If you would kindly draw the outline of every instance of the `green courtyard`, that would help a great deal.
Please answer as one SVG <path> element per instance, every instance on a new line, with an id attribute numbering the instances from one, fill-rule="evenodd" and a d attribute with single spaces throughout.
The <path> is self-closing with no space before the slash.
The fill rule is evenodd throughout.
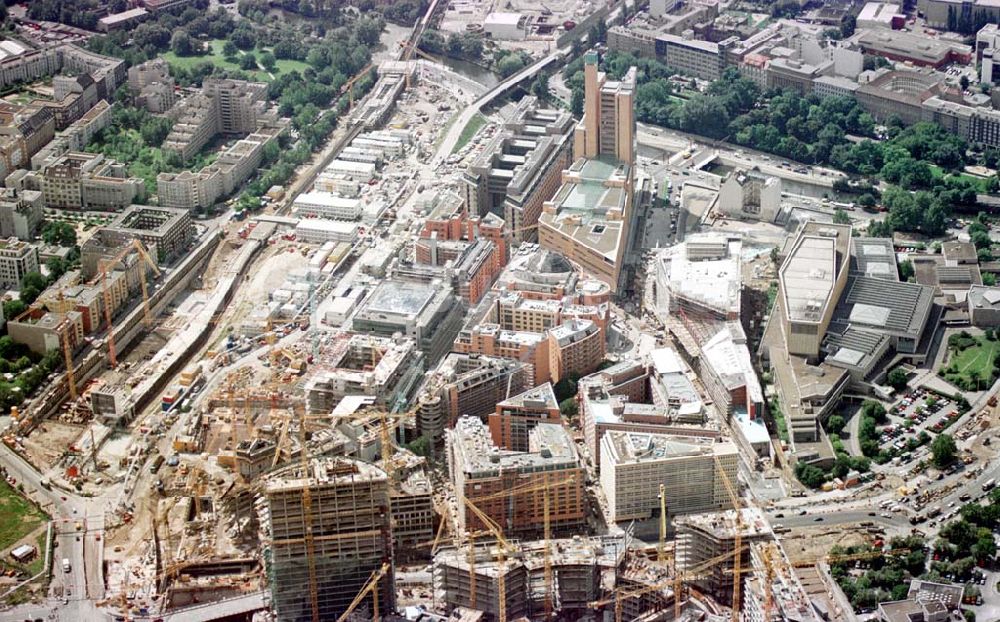
<path id="1" fill-rule="evenodd" d="M 1000 361 L 997 356 L 1000 352 L 1000 343 L 992 332 L 985 335 L 974 336 L 965 331 L 949 336 L 948 345 L 949 356 L 948 364 L 940 370 L 939 375 L 952 384 L 963 390 L 971 391 L 989 388 L 1000 373 Z"/>

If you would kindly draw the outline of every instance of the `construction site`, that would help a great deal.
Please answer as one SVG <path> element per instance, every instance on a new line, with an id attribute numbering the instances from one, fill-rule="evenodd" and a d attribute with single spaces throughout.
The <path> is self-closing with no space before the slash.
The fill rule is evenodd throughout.
<path id="1" fill-rule="evenodd" d="M 592 621 L 816 622 L 845 612 L 829 593 L 828 548 L 855 542 L 838 530 L 778 529 L 775 506 L 753 488 L 757 471 L 773 477 L 776 463 L 761 416 L 764 398 L 739 321 L 743 305 L 754 313 L 749 332 L 760 329 L 774 267 L 734 235 L 693 238 L 653 256 L 646 316 L 660 324 L 642 335 L 607 283 L 531 235 L 570 166 L 570 136 L 603 129 L 607 119 L 576 126 L 569 115 L 528 96 L 454 129 L 466 106 L 487 93 L 429 60 L 386 62 L 377 86 L 338 130 L 337 143 L 300 173 L 297 191 L 270 189 L 267 209 L 253 217 L 224 215 L 196 224 L 169 210 L 138 205 L 123 222 L 133 234 L 124 242 L 104 233 L 87 239 L 81 273 L 66 278 L 41 315 L 24 319 L 21 331 L 60 348 L 70 371 L 24 413 L 14 412 L 5 442 L 41 474 L 39 486 L 61 497 L 77 516 L 60 524 L 64 573 L 51 573 L 53 598 L 84 597 L 122 619 L 180 618 L 198 608 L 219 608 L 199 619 L 353 620 Z M 505 48 L 546 49 L 596 9 L 593 2 L 566 0 L 536 7 L 520 2 L 449 6 L 444 24 L 464 33 L 487 21 L 525 31 L 526 38 Z M 613 107 L 621 124 L 632 101 L 628 80 L 605 82 L 587 97 L 588 115 Z M 507 182 L 523 181 L 522 204 L 507 204 Z M 587 90 L 598 84 L 596 61 L 587 56 Z M 857 543 L 877 547 L 875 534 L 858 534 Z M 607 222 L 588 227 L 586 237 L 604 233 Z M 757 293 L 750 304 L 741 299 L 748 282 Z M 76 309 L 96 299 L 94 317 Z"/>

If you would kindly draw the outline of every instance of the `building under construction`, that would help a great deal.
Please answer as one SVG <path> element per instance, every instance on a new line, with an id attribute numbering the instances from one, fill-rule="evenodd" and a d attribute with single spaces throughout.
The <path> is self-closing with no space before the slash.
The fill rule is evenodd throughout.
<path id="1" fill-rule="evenodd" d="M 333 620 L 346 611 L 355 597 L 384 563 L 389 569 L 377 585 L 379 610 L 383 612 L 394 610 L 394 599 L 388 479 L 384 471 L 371 464 L 346 458 L 321 458 L 310 460 L 307 475 L 300 464 L 280 469 L 269 478 L 265 487 L 270 525 L 270 555 L 268 571 L 274 608 L 280 621 Z M 372 598 L 369 592 L 358 611 L 372 610 Z"/>
<path id="2" fill-rule="evenodd" d="M 330 413 L 344 397 L 357 395 L 372 396 L 378 405 L 390 409 L 406 403 L 423 374 L 423 356 L 417 349 L 413 340 L 402 338 L 397 339 L 340 333 L 333 337 L 331 343 L 324 345 L 315 362 L 315 371 L 307 382 L 306 390 L 310 413 Z"/>
<path id="3" fill-rule="evenodd" d="M 621 536 L 579 537 L 549 541 L 547 553 L 545 540 L 510 543 L 503 563 L 506 616 L 509 621 L 524 615 L 535 618 L 544 612 L 547 597 L 553 610 L 563 619 L 581 619 L 593 613 L 588 606 L 613 587 L 617 573 L 622 570 L 625 557 L 625 538 Z M 497 557 L 499 543 L 476 544 L 472 557 L 468 545 L 442 550 L 435 555 L 433 576 L 436 601 L 443 604 L 448 612 L 463 607 L 484 611 L 486 620 L 497 620 L 500 564 Z M 545 578 L 546 555 L 549 561 L 551 581 Z M 470 564 L 476 577 L 473 581 Z"/>
<path id="4" fill-rule="evenodd" d="M 469 506 L 470 502 L 504 529 L 507 534 L 538 534 L 542 532 L 545 518 L 545 499 L 548 498 L 548 516 L 552 530 L 578 529 L 584 525 L 587 513 L 587 501 L 584 486 L 585 474 L 572 437 L 560 424 L 538 423 L 529 434 L 528 452 L 505 451 L 497 447 L 484 424 L 477 418 L 466 416 L 460 418 L 447 437 L 449 465 L 458 507 L 457 522 L 460 529 L 467 530 L 483 529 L 482 521 Z"/>
<path id="5" fill-rule="evenodd" d="M 733 597 L 735 556 L 731 554 L 737 549 L 736 534 L 740 532 L 740 566 L 745 571 L 743 577 L 749 576 L 751 569 L 750 547 L 753 543 L 773 540 L 773 533 L 762 512 L 756 508 L 741 508 L 737 519 L 737 510 L 690 515 L 678 518 L 675 523 L 677 532 L 677 566 L 683 572 L 699 566 L 714 558 L 728 554 L 732 555 L 715 565 L 702 577 L 694 581 L 694 585 L 707 594 L 727 606 L 731 606 Z"/>
<path id="6" fill-rule="evenodd" d="M 794 620 L 798 622 L 816 622 L 820 620 L 809 597 L 795 573 L 793 567 L 780 544 L 772 539 L 751 544 L 751 559 L 753 572 L 744 583 L 743 618 L 746 622 L 780 622 L 784 620 Z"/>

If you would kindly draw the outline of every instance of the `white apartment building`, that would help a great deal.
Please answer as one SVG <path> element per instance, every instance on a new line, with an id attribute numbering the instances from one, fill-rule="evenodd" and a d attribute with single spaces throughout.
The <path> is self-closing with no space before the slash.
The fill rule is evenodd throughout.
<path id="1" fill-rule="evenodd" d="M 297 217 L 316 218 L 351 221 L 359 219 L 362 211 L 362 203 L 359 199 L 342 197 L 329 192 L 314 190 L 300 195 L 293 201 L 293 212 Z"/>
<path id="2" fill-rule="evenodd" d="M 358 234 L 358 224 L 335 220 L 313 219 L 307 219 L 299 222 L 295 229 L 297 239 L 305 243 L 321 244 L 329 241 L 353 243 L 356 239 Z"/>
<path id="3" fill-rule="evenodd" d="M 39 261 L 37 249 L 28 243 L 12 237 L 6 240 L 0 241 L 0 285 L 7 289 L 19 287 L 20 282 L 27 273 L 39 271 Z"/>

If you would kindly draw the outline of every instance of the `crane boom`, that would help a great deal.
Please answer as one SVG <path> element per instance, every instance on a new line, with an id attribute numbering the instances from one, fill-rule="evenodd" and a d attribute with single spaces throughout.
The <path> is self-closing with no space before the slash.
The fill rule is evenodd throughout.
<path id="1" fill-rule="evenodd" d="M 736 516 L 736 520 L 734 544 L 734 549 L 737 553 L 734 558 L 733 566 L 732 622 L 739 622 L 741 587 L 742 538 L 743 524 L 740 501 L 728 476 L 719 459 L 716 455 L 715 463 L 734 509 Z"/>
<path id="2" fill-rule="evenodd" d="M 370 592 L 373 598 L 373 622 L 378 622 L 379 618 L 378 597 L 378 584 L 381 579 L 389 571 L 389 565 L 384 562 L 378 570 L 373 571 L 372 575 L 356 596 L 347 609 L 337 618 L 337 622 L 344 622 Z"/>
<path id="3" fill-rule="evenodd" d="M 506 580 L 505 576 L 507 552 L 514 549 L 504 536 L 501 528 L 495 521 L 479 508 L 467 497 L 463 497 L 465 503 L 473 513 L 487 528 L 497 541 L 498 585 L 498 620 L 507 620 L 506 611 Z"/>

